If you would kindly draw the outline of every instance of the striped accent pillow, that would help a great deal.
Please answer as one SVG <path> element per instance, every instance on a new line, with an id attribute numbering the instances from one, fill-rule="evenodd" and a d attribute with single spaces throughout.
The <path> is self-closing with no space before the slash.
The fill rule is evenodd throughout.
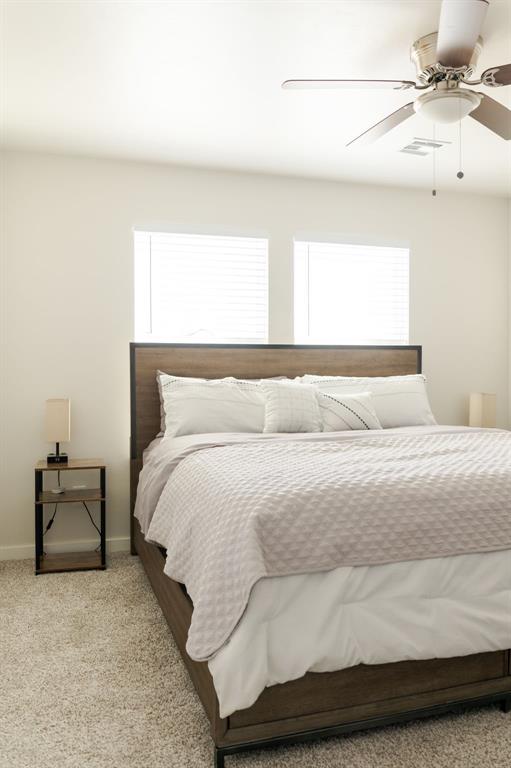
<path id="1" fill-rule="evenodd" d="M 324 432 L 333 432 L 349 430 L 359 430 L 382 429 L 381 424 L 376 414 L 371 393 L 367 392 L 345 395 L 337 393 L 333 394 L 318 392 L 318 399 Z"/>
<path id="2" fill-rule="evenodd" d="M 376 414 L 383 428 L 391 428 L 408 426 L 431 425 L 436 424 L 427 396 L 425 375 L 420 374 L 383 377 L 334 377 L 306 375 L 298 379 L 303 383 L 316 385 L 321 392 L 334 396 L 357 394 L 361 392 L 369 392 L 373 397 Z"/>

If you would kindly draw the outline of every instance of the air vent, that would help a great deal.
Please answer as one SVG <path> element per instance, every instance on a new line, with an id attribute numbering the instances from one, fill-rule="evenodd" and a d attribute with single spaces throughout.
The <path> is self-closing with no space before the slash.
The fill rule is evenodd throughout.
<path id="1" fill-rule="evenodd" d="M 414 140 L 399 151 L 403 153 L 420 156 L 426 156 L 430 155 L 435 151 L 446 145 L 452 144 L 451 142 L 434 139 L 418 138 L 414 136 Z"/>

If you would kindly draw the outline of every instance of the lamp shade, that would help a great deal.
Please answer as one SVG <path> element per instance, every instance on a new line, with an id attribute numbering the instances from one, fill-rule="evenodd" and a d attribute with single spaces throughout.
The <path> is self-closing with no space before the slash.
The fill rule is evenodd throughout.
<path id="1" fill-rule="evenodd" d="M 61 399 L 50 399 L 46 401 L 45 424 L 45 436 L 47 441 L 57 443 L 70 441 L 70 399 L 59 398 Z"/>
<path id="2" fill-rule="evenodd" d="M 470 396 L 469 425 L 472 427 L 477 427 L 496 428 L 496 395 L 488 393 L 472 393 Z"/>

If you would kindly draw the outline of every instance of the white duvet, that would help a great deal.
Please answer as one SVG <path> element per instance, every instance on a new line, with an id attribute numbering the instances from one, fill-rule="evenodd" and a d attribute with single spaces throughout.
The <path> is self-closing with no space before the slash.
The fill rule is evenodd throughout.
<path id="1" fill-rule="evenodd" d="M 230 639 L 209 662 L 223 717 L 251 705 L 266 686 L 300 677 L 308 671 L 332 671 L 362 663 L 375 664 L 402 660 L 455 656 L 511 648 L 511 551 L 503 551 L 367 566 L 337 568 L 323 573 L 262 579 L 253 589 L 247 609 Z M 172 471 L 198 447 L 249 440 L 290 439 L 289 435 L 197 435 L 156 442 L 146 455 L 137 498 L 136 513 L 144 533 L 148 531 L 158 499 Z M 385 432 L 433 431 L 438 428 L 425 427 Z M 308 435 L 300 435 L 297 439 L 315 439 Z M 168 547 L 168 542 L 158 541 L 163 546 Z"/>

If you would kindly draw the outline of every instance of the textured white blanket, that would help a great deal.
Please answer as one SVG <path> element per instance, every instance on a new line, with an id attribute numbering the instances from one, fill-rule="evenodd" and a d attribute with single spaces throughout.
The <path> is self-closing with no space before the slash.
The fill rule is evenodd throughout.
<path id="1" fill-rule="evenodd" d="M 186 651 L 196 660 L 210 659 L 229 637 L 244 612 L 253 585 L 263 577 L 317 572 L 348 565 L 370 565 L 511 548 L 511 433 L 501 432 L 444 432 L 432 434 L 376 434 L 363 440 L 348 440 L 334 432 L 330 438 L 312 442 L 278 439 L 199 448 L 175 468 L 162 493 L 146 538 L 167 546 L 166 574 L 185 584 L 195 606 Z"/>
<path id="2" fill-rule="evenodd" d="M 400 661 L 460 656 L 511 649 L 511 550 L 499 551 L 361 567 L 343 567 L 320 573 L 261 579 L 254 587 L 244 614 L 229 640 L 208 662 L 218 699 L 221 718 L 252 705 L 265 687 L 299 678 L 308 672 L 330 672 L 361 664 L 385 664 Z"/>

